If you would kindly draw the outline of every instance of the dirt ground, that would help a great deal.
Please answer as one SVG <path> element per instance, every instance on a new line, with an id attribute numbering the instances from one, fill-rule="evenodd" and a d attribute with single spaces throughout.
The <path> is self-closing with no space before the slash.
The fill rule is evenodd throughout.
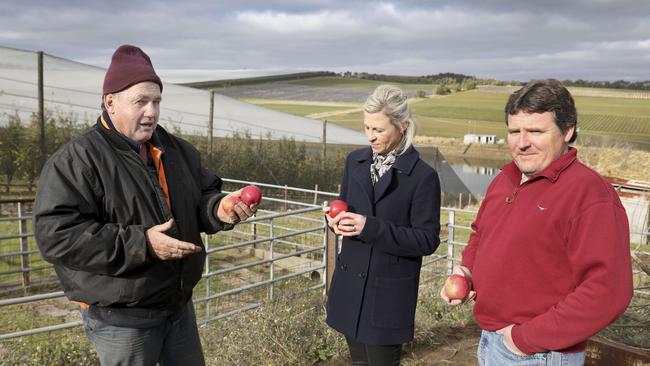
<path id="1" fill-rule="evenodd" d="M 410 343 L 403 348 L 402 365 L 407 366 L 440 366 L 444 365 L 463 366 L 472 366 L 477 365 L 476 351 L 480 337 L 480 329 L 475 323 L 471 323 L 466 326 L 457 328 L 449 327 L 433 328 L 431 337 L 427 340 L 416 343 Z M 347 353 L 319 364 L 319 366 L 348 366 L 351 362 Z"/>

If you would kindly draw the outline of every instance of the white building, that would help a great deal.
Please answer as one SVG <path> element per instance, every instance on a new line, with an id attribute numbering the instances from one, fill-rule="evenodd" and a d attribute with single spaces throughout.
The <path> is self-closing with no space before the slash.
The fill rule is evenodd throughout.
<path id="1" fill-rule="evenodd" d="M 489 135 L 469 134 L 465 134 L 464 137 L 464 143 L 467 144 L 473 143 L 490 144 L 495 144 L 496 142 L 496 135 Z"/>

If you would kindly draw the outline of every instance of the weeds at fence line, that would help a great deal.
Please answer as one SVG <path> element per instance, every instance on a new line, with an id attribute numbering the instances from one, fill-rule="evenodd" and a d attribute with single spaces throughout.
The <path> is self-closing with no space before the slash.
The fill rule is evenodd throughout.
<path id="1" fill-rule="evenodd" d="M 330 329 L 325 323 L 324 300 L 320 290 L 296 293 L 265 304 L 256 310 L 238 316 L 209 323 L 200 329 L 207 365 L 310 365 L 338 354 L 344 350 L 345 341 L 338 333 Z"/>
<path id="2" fill-rule="evenodd" d="M 65 333 L 51 333 L 19 338 L 0 343 L 0 358 L 3 366 L 40 366 L 44 365 L 55 366 L 73 365 L 78 366 L 96 366 L 100 364 L 94 350 L 80 327 L 63 331 Z"/>

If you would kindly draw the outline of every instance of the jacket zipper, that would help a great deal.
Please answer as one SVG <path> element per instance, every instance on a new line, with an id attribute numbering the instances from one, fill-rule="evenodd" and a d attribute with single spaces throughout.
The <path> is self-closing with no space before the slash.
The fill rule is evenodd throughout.
<path id="1" fill-rule="evenodd" d="M 159 193 L 162 193 L 162 188 L 159 183 L 157 177 L 153 176 L 149 169 L 141 159 L 137 156 L 138 160 L 140 161 L 153 188 L 156 193 L 156 198 L 163 217 L 167 220 L 172 217 L 171 212 L 171 207 L 169 207 L 165 211 L 166 203 Z M 183 270 L 183 260 L 178 258 L 175 262 L 174 268 L 178 270 L 178 288 L 181 293 L 184 285 Z M 168 217 L 165 213 L 166 211 L 170 214 Z"/>

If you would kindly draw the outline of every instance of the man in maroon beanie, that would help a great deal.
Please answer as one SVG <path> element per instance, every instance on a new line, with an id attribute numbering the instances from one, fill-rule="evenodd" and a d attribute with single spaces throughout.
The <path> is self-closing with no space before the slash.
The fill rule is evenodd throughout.
<path id="1" fill-rule="evenodd" d="M 466 277 L 473 286 L 467 298 L 475 298 L 474 317 L 483 330 L 477 353 L 479 366 L 542 365 L 580 366 L 584 364 L 586 341 L 612 322 L 626 310 L 633 293 L 629 226 L 626 213 L 617 194 L 609 182 L 577 159 L 577 150 L 569 145 L 577 138 L 577 114 L 573 98 L 567 89 L 557 80 L 550 79 L 531 82 L 511 95 L 505 107 L 507 141 L 513 161 L 503 167 L 499 175 L 491 183 L 474 223 L 467 247 L 463 250 L 461 265 L 454 267 L 453 272 Z M 456 306 L 461 300 L 450 300 L 441 289 L 441 298 Z"/>
<path id="2" fill-rule="evenodd" d="M 201 278 L 205 256 L 200 234 L 232 229 L 233 225 L 252 216 L 257 208 L 240 202 L 227 212 L 222 207 L 225 197 L 241 195 L 239 190 L 228 195 L 221 193 L 222 180 L 201 166 L 199 153 L 190 143 L 169 133 L 158 124 L 163 85 L 147 55 L 138 47 L 123 44 L 115 52 L 104 79 L 102 111 L 94 128 L 65 145 L 48 160 L 42 171 L 34 209 L 35 236 L 43 258 L 53 264 L 68 298 L 79 305 L 88 338 L 96 350 L 102 365 L 204 365 L 204 360 L 191 299 L 193 288 Z"/>

